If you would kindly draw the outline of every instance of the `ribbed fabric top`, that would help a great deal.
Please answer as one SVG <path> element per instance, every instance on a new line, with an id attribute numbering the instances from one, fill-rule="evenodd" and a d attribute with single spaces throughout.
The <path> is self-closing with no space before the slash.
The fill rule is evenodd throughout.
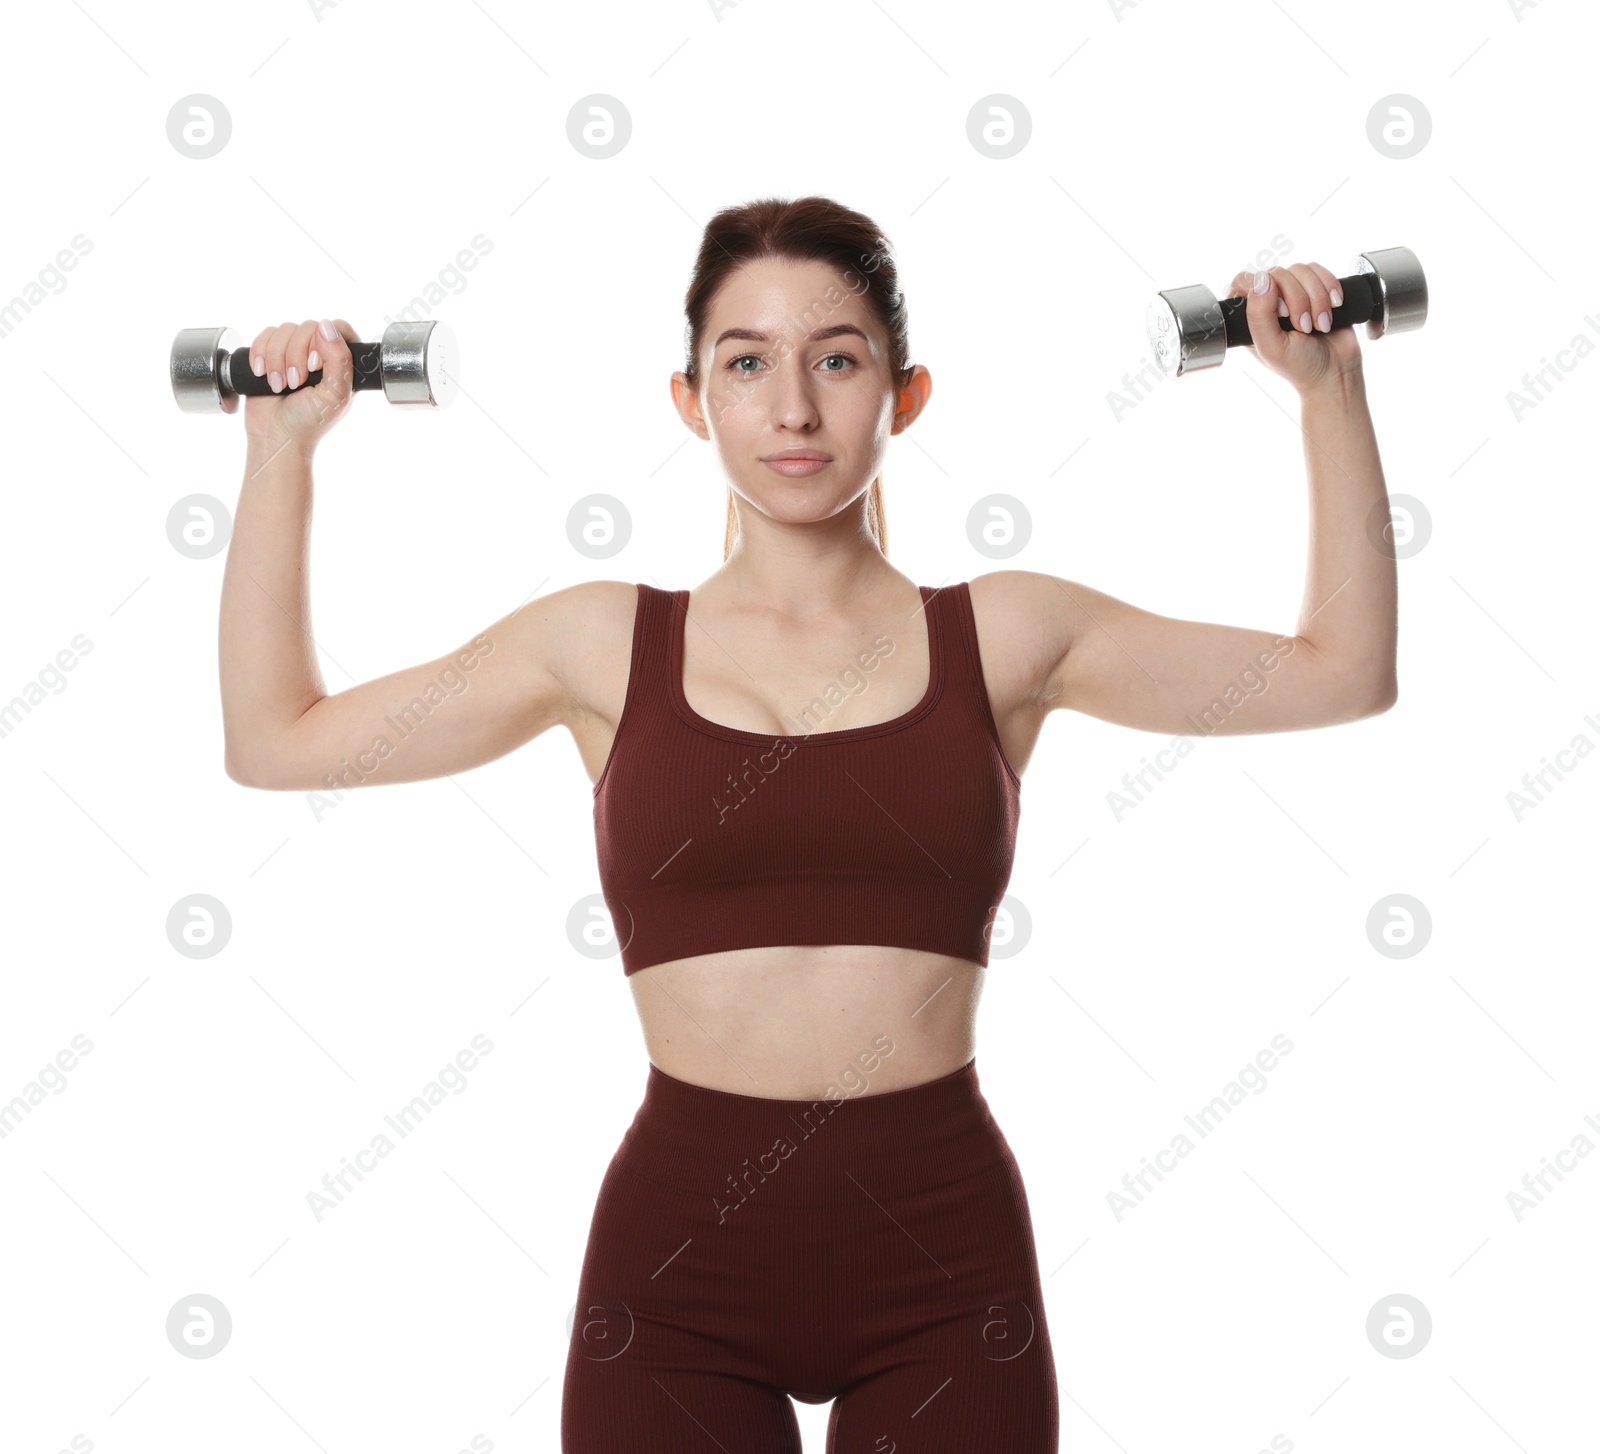
<path id="1" fill-rule="evenodd" d="M 684 635 L 690 591 L 663 591 L 640 582 L 626 699 L 609 757 L 593 792 L 599 874 L 627 974 L 664 961 L 740 947 L 874 943 L 930 951 L 988 965 L 990 923 L 1010 878 L 1020 811 L 1020 781 L 1003 754 L 985 687 L 968 585 L 920 588 L 929 643 L 930 678 L 920 703 L 895 719 L 853 728 L 825 731 L 826 716 L 846 692 L 815 700 L 791 735 L 751 732 L 714 723 L 694 712 L 683 690 Z M 863 653 L 856 676 L 869 681 L 876 654 Z"/>

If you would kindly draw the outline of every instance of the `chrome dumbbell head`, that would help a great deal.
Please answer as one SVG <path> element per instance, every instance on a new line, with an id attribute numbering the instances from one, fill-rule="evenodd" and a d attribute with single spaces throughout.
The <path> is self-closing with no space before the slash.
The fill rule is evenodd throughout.
<path id="1" fill-rule="evenodd" d="M 229 356 L 243 345 L 239 335 L 230 327 L 184 328 L 175 337 L 170 356 L 170 375 L 173 392 L 180 410 L 192 413 L 235 413 L 240 399 L 228 379 Z"/>
<path id="2" fill-rule="evenodd" d="M 390 404 L 448 407 L 458 391 L 458 349 L 452 329 L 438 320 L 390 323 L 380 342 L 350 343 L 353 362 L 352 389 L 357 391 L 381 388 Z M 233 328 L 184 328 L 175 336 L 170 357 L 170 376 L 175 399 L 182 411 L 196 413 L 236 413 L 240 396 L 271 394 L 269 381 L 252 373 L 247 349 Z M 299 387 L 313 387 L 321 381 L 322 370 L 313 370 Z"/>
<path id="3" fill-rule="evenodd" d="M 386 329 L 382 339 L 380 372 L 384 393 L 391 404 L 419 404 L 446 408 L 456 396 L 458 353 L 454 334 L 447 324 L 435 320 L 412 323 L 393 323 Z"/>
<path id="4" fill-rule="evenodd" d="M 1367 335 L 1374 340 L 1387 332 L 1405 332 L 1421 327 L 1426 320 L 1428 308 L 1428 292 L 1426 280 L 1416 255 L 1409 248 L 1397 247 L 1361 253 L 1356 260 L 1358 272 L 1376 278 L 1381 312 L 1367 322 Z"/>
<path id="5" fill-rule="evenodd" d="M 1205 285 L 1197 284 L 1162 291 L 1151 298 L 1146 311 L 1146 333 L 1157 367 L 1165 374 L 1174 376 L 1198 369 L 1219 366 L 1223 361 L 1227 344 L 1223 315 L 1215 295 Z"/>

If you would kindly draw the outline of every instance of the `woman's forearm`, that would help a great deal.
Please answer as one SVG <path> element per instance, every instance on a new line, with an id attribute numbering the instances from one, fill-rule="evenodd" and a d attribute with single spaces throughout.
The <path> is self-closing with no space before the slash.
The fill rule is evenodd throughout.
<path id="1" fill-rule="evenodd" d="M 227 772 L 240 779 L 268 755 L 276 738 L 326 693 L 312 639 L 309 588 L 309 554 L 312 500 L 311 449 L 295 442 L 279 445 L 251 438 L 224 572 L 219 629 L 219 658 Z"/>
<path id="2" fill-rule="evenodd" d="M 1396 691 L 1397 583 L 1385 481 L 1359 366 L 1301 393 L 1301 420 L 1310 496 L 1307 579 L 1297 633 L 1347 683 L 1352 695 L 1374 706 L 1392 703 Z"/>

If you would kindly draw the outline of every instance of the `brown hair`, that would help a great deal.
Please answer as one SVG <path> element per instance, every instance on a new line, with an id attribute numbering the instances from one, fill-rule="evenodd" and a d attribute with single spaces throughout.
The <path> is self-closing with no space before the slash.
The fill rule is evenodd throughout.
<path id="1" fill-rule="evenodd" d="M 700 385 L 697 363 L 710 306 L 719 288 L 733 272 L 748 262 L 770 257 L 801 261 L 821 260 L 840 270 L 850 291 L 862 297 L 889 336 L 892 369 L 901 382 L 909 372 L 907 310 L 888 240 L 871 219 L 826 197 L 809 196 L 793 200 L 765 198 L 719 211 L 706 226 L 685 300 L 687 360 L 684 371 L 692 388 Z M 868 522 L 880 550 L 888 555 L 881 473 L 872 483 L 868 500 Z M 737 535 L 737 517 L 731 486 L 728 496 L 723 560 L 728 559 Z"/>

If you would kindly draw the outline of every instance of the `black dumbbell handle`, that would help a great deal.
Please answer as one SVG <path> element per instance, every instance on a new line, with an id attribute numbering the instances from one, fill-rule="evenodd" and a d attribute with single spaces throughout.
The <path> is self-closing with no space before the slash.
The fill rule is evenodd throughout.
<path id="1" fill-rule="evenodd" d="M 1359 274 L 1339 279 L 1338 285 L 1343 297 L 1343 303 L 1330 311 L 1331 330 L 1382 318 L 1383 309 L 1382 289 L 1375 274 Z M 1220 300 L 1226 334 L 1226 346 L 1252 345 L 1252 340 L 1246 314 L 1247 298 L 1235 296 Z M 1278 321 L 1283 331 L 1295 331 L 1295 319 L 1279 316 Z"/>
<path id="2" fill-rule="evenodd" d="M 241 346 L 226 357 L 225 391 L 243 395 L 273 395 L 268 375 L 257 376 L 250 366 L 250 348 Z M 382 389 L 381 342 L 359 342 L 349 343 L 353 364 L 352 390 Z M 322 380 L 322 369 L 311 371 L 294 390 L 284 389 L 279 394 L 317 385 Z"/>

